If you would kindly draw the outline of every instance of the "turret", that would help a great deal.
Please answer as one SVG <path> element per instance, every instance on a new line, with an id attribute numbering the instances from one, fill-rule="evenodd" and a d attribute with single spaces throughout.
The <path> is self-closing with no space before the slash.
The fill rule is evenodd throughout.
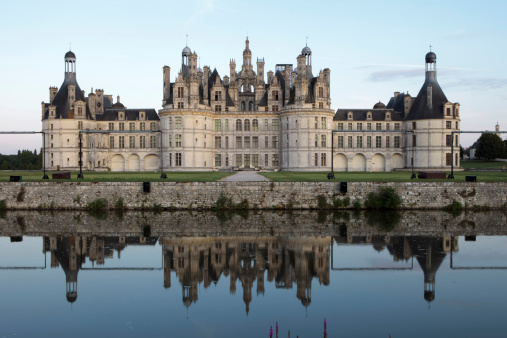
<path id="1" fill-rule="evenodd" d="M 76 70 L 76 58 L 75 54 L 71 51 L 70 51 L 65 54 L 64 60 L 65 58 L 65 80 L 75 80 Z"/>
<path id="2" fill-rule="evenodd" d="M 52 103 L 58 91 L 58 88 L 56 87 L 51 87 L 49 88 L 50 92 L 50 98 L 49 103 Z"/>
<path id="3" fill-rule="evenodd" d="M 96 98 L 96 114 L 102 114 L 104 111 L 104 90 L 102 89 L 97 89 L 95 90 Z"/>
<path id="4" fill-rule="evenodd" d="M 436 55 L 435 53 L 430 51 L 430 52 L 426 54 L 425 59 L 426 64 L 425 62 L 426 79 L 431 79 L 436 80 Z"/>
<path id="5" fill-rule="evenodd" d="M 163 69 L 163 100 L 162 105 L 163 107 L 168 100 L 169 100 L 170 94 L 170 67 L 168 66 L 164 66 Z"/>
<path id="6" fill-rule="evenodd" d="M 306 77 L 307 77 L 306 68 L 306 57 L 302 55 L 299 55 L 297 58 L 297 70 L 298 76 L 300 79 Z"/>
<path id="7" fill-rule="evenodd" d="M 234 83 L 236 79 L 236 74 L 235 67 L 236 69 L 236 64 L 234 59 L 231 59 L 230 64 L 230 79 L 231 83 Z"/>
<path id="8" fill-rule="evenodd" d="M 301 55 L 303 55 L 305 57 L 306 61 L 306 76 L 309 78 L 313 78 L 312 69 L 311 53 L 312 54 L 310 47 L 309 47 L 306 45 L 302 50 Z"/>
<path id="9" fill-rule="evenodd" d="M 265 61 L 264 63 L 264 58 L 260 59 L 261 58 L 257 58 L 257 84 L 263 84 L 264 82 L 264 67 Z"/>
<path id="10" fill-rule="evenodd" d="M 243 64 L 242 69 L 245 70 L 252 70 L 252 61 L 251 63 L 252 54 L 249 48 L 249 41 L 247 36 L 245 43 L 245 48 L 243 52 Z"/>

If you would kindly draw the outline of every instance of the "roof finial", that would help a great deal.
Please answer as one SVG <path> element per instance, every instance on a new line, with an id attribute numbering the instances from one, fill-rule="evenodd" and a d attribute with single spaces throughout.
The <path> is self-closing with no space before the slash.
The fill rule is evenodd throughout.
<path id="1" fill-rule="evenodd" d="M 71 51 L 71 42 L 69 42 L 69 51 Z"/>
<path id="2" fill-rule="evenodd" d="M 186 45 L 188 48 L 188 34 L 186 34 Z"/>
<path id="3" fill-rule="evenodd" d="M 307 47 L 308 37 L 308 36 L 306 36 L 306 45 Z"/>
<path id="4" fill-rule="evenodd" d="M 197 59 L 199 59 L 199 63 L 198 68 L 200 68 L 200 57 Z"/>
<path id="5" fill-rule="evenodd" d="M 434 47 L 430 44 L 429 46 L 430 50 L 431 53 L 431 48 Z"/>

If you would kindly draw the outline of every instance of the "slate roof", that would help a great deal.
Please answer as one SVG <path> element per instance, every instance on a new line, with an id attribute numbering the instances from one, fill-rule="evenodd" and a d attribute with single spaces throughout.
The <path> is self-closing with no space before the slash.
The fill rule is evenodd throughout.
<path id="1" fill-rule="evenodd" d="M 391 109 L 338 109 L 332 121 L 348 121 L 348 113 L 351 112 L 353 113 L 353 121 L 367 121 L 367 113 L 370 112 L 372 113 L 372 121 L 386 121 L 385 117 L 387 112 L 391 113 L 391 121 L 403 121 L 403 113 L 395 111 Z"/>
<path id="2" fill-rule="evenodd" d="M 118 112 L 125 112 L 125 121 L 134 121 L 139 120 L 139 115 L 141 111 L 145 112 L 145 121 L 160 121 L 159 117 L 156 111 L 150 108 L 151 109 L 107 109 L 101 114 L 96 114 L 96 121 L 114 121 L 118 120 Z"/>
<path id="3" fill-rule="evenodd" d="M 406 120 L 438 119 L 444 118 L 444 111 L 443 107 L 448 101 L 436 79 L 436 76 L 431 76 L 431 74 L 427 74 L 426 79 L 422 87 L 413 103 Z M 432 107 L 428 106 L 427 98 L 428 88 L 430 85 L 432 88 Z"/>
<path id="4" fill-rule="evenodd" d="M 71 83 L 75 85 L 75 101 L 80 101 L 78 100 L 86 101 L 83 93 L 76 80 L 75 79 L 75 75 L 70 75 L 65 79 L 52 102 L 49 103 L 56 106 L 56 113 L 55 118 L 60 118 L 67 119 L 72 116 L 70 108 L 69 100 L 68 95 L 68 87 Z M 49 109 L 46 109 L 43 119 L 47 119 L 49 114 Z M 87 109 L 87 118 L 91 119 L 91 114 L 89 114 Z"/>

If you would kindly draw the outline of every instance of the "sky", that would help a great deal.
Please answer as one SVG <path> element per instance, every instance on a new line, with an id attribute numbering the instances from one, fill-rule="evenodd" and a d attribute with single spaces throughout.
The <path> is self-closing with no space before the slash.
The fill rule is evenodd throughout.
<path id="1" fill-rule="evenodd" d="M 317 1 L 235 1 L 231 0 L 143 1 L 11 1 L 3 3 L 0 24 L 0 131 L 41 131 L 41 101 L 49 102 L 49 86 L 61 86 L 64 76 L 64 55 L 70 48 L 76 55 L 77 82 L 86 93 L 99 88 L 121 101 L 128 108 L 162 108 L 162 66 L 170 65 L 172 82 L 181 66 L 181 52 L 186 44 L 199 55 L 201 67 L 208 65 L 222 76 L 229 75 L 229 60 L 234 58 L 240 71 L 245 40 L 248 35 L 253 58 L 265 58 L 265 74 L 279 63 L 296 63 L 296 59 L 307 42 L 312 51 L 313 74 L 317 75 L 320 69 L 331 68 L 331 108 L 371 108 L 378 100 L 386 104 L 395 91 L 407 92 L 416 97 L 424 81 L 424 56 L 430 49 L 437 54 L 437 78 L 449 101 L 460 103 L 461 130 L 493 130 L 498 121 L 501 130 L 507 130 L 507 70 L 505 57 L 507 50 L 507 27 L 504 16 L 507 11 L 507 1 L 496 0 L 472 1 L 464 0 L 428 1 Z M 38 149 L 42 146 L 40 134 L 32 135 L 0 135 L 0 154 L 14 154 L 19 149 Z M 463 134 L 462 146 L 470 146 L 480 135 Z"/>

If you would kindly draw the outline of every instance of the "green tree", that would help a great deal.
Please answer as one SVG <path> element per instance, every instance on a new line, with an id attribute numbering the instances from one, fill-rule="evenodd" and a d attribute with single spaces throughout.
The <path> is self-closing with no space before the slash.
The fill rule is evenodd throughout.
<path id="1" fill-rule="evenodd" d="M 493 133 L 483 133 L 478 141 L 478 147 L 476 152 L 476 156 L 482 158 L 486 160 L 493 160 L 499 158 L 503 156 L 505 152 L 505 146 L 503 142 L 499 136 Z"/>

